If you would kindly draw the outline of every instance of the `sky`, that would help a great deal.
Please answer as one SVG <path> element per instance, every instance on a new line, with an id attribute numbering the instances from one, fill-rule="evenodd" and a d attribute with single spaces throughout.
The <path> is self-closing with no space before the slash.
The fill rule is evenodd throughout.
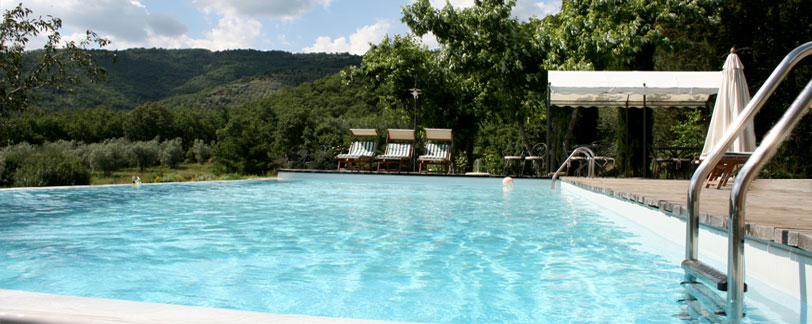
<path id="1" fill-rule="evenodd" d="M 401 22 L 401 7 L 410 4 L 410 0 L 31 0 L 22 0 L 23 6 L 32 9 L 34 17 L 51 15 L 62 19 L 63 27 L 60 32 L 66 40 L 80 40 L 88 29 L 113 42 L 107 49 L 148 48 L 203 48 L 213 50 L 239 49 L 280 50 L 297 53 L 318 52 L 363 54 L 369 49 L 369 43 L 379 43 L 385 35 L 408 34 L 410 28 Z M 533 16 L 540 17 L 560 11 L 560 0 L 518 0 L 513 12 L 515 17 L 523 20 Z M 16 6 L 21 0 L 0 0 L 0 8 L 4 11 Z M 448 0 L 456 8 L 472 6 L 474 0 Z M 433 36 L 427 34 L 422 41 L 432 49 L 438 46 Z M 44 39 L 31 40 L 29 48 L 41 47 Z M 430 0 L 433 6 L 439 8 L 446 4 L 446 0 Z"/>

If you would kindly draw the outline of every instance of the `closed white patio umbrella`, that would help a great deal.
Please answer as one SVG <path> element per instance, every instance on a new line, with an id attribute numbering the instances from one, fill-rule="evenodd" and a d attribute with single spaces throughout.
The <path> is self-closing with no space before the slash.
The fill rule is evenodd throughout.
<path id="1" fill-rule="evenodd" d="M 745 77 L 743 71 L 743 66 L 734 49 L 732 49 L 723 67 L 721 85 L 715 103 L 714 108 L 705 143 L 701 156 L 703 158 L 709 154 L 715 144 L 721 139 L 728 128 L 736 119 L 751 98 Z M 752 121 L 748 124 L 740 135 L 726 152 L 739 153 L 746 153 L 753 152 L 756 147 L 755 135 Z"/>

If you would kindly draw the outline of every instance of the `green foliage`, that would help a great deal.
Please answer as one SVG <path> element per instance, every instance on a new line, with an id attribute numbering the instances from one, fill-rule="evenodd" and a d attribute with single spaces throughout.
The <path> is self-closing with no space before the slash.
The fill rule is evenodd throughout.
<path id="1" fill-rule="evenodd" d="M 217 85 L 194 93 L 178 95 L 165 98 L 159 102 L 169 107 L 180 108 L 190 108 L 207 110 L 216 109 L 222 107 L 237 106 L 249 103 L 256 100 L 267 97 L 290 85 L 287 85 L 277 80 L 266 77 L 251 76 L 221 85 Z"/>
<path id="2" fill-rule="evenodd" d="M 565 1 L 561 12 L 535 22 L 536 27 L 533 39 L 544 55 L 543 66 L 548 69 L 563 70 L 656 70 L 655 62 L 661 62 L 661 68 L 678 69 L 702 69 L 707 68 L 690 56 L 694 63 L 679 65 L 690 53 L 709 54 L 707 45 L 711 38 L 710 33 L 718 27 L 722 1 L 716 0 L 659 0 L 607 1 Z M 618 166 L 625 173 L 644 175 L 649 163 L 643 163 L 649 155 L 641 139 L 645 136 L 651 140 L 650 127 L 646 127 L 646 134 L 640 131 L 641 127 L 632 125 L 652 124 L 650 120 L 644 120 L 644 110 L 635 109 L 618 112 L 618 131 L 615 135 Z M 570 132 L 562 136 L 559 132 L 553 139 L 552 143 L 560 143 L 574 136 Z M 597 113 L 578 123 L 597 124 Z M 582 114 L 578 112 L 571 115 L 577 120 Z M 648 109 L 645 114 L 652 116 L 652 112 Z M 625 125 L 628 116 L 629 126 Z"/>
<path id="3" fill-rule="evenodd" d="M 99 170 L 103 171 L 106 176 L 109 176 L 112 172 L 120 167 L 116 158 L 114 152 L 110 146 L 101 144 L 97 144 L 90 147 L 87 159 L 92 171 Z"/>
<path id="4" fill-rule="evenodd" d="M 167 108 L 160 104 L 152 102 L 149 102 L 131 111 L 123 126 L 124 136 L 131 141 L 144 141 L 159 137 L 167 138 L 172 135 L 173 129 L 173 115 Z"/>
<path id="5" fill-rule="evenodd" d="M 386 37 L 381 43 L 372 46 L 365 55 L 360 68 L 349 70 L 344 76 L 350 86 L 361 86 L 368 92 L 377 97 L 377 104 L 393 115 L 393 127 L 413 129 L 417 114 L 417 127 L 442 128 L 451 128 L 456 133 L 454 146 L 467 153 L 472 152 L 477 126 L 477 114 L 483 113 L 482 105 L 474 101 L 477 94 L 467 89 L 466 85 L 470 83 L 464 76 L 446 68 L 449 63 L 445 55 L 440 52 L 432 51 L 420 45 L 419 40 L 412 36 L 402 37 L 397 35 L 393 37 Z M 409 90 L 416 86 L 422 91 L 417 101 Z"/>
<path id="6" fill-rule="evenodd" d="M 185 107 L 210 109 L 220 107 L 240 105 L 268 95 L 284 87 L 296 86 L 302 83 L 316 80 L 339 71 L 346 66 L 359 65 L 361 57 L 347 54 L 296 54 L 279 51 L 231 50 L 214 52 L 202 49 L 129 49 L 112 52 L 104 51 L 93 51 L 97 54 L 117 55 L 118 63 L 99 62 L 108 72 L 108 82 L 76 85 L 73 95 L 67 96 L 61 91 L 48 88 L 38 92 L 45 99 L 40 104 L 41 108 L 48 111 L 76 109 L 103 106 L 118 110 L 129 110 L 148 102 L 160 102 L 171 109 Z"/>
<path id="7" fill-rule="evenodd" d="M 707 122 L 703 116 L 701 110 L 697 109 L 692 109 L 684 113 L 683 122 L 671 125 L 670 130 L 672 132 L 673 136 L 669 143 L 670 146 L 689 147 L 700 147 L 704 144 L 706 133 L 705 126 Z"/>
<path id="8" fill-rule="evenodd" d="M 176 168 L 177 164 L 183 161 L 184 153 L 181 143 L 182 143 L 182 138 L 174 138 L 176 139 L 164 141 L 161 145 L 160 158 L 160 164 L 172 168 Z"/>
<path id="9" fill-rule="evenodd" d="M 6 144 L 26 142 L 34 144 L 40 144 L 48 141 L 69 140 L 80 141 L 88 143 L 100 142 L 109 138 L 117 138 L 123 136 L 122 124 L 126 114 L 122 112 L 99 107 L 95 108 L 53 112 L 46 112 L 36 109 L 31 109 L 26 112 L 13 114 L 0 125 L 0 143 Z"/>
<path id="10" fill-rule="evenodd" d="M 31 105 L 33 92 L 38 89 L 49 86 L 59 91 L 71 91 L 70 86 L 79 84 L 82 76 L 87 75 L 92 81 L 103 80 L 107 72 L 95 62 L 95 52 L 83 50 L 93 44 L 103 47 L 109 44 L 109 40 L 99 37 L 93 32 L 88 30 L 78 45 L 74 40 L 60 43 L 62 39 L 59 30 L 63 24 L 59 18 L 51 17 L 47 19 L 29 17 L 33 12 L 20 4 L 16 7 L 4 12 L 2 21 L 0 21 L 0 118 L 13 111 L 21 110 Z M 46 42 L 43 49 L 25 55 L 25 47 L 31 37 L 36 37 L 41 34 L 46 35 Z M 26 59 L 30 59 L 31 64 L 25 64 Z"/>
<path id="11" fill-rule="evenodd" d="M 554 108 L 551 117 L 542 108 L 546 69 L 651 70 L 718 70 L 731 45 L 738 46 L 753 93 L 787 51 L 812 38 L 810 1 L 740 1 L 700 0 L 566 1 L 560 14 L 520 22 L 511 16 L 514 1 L 478 0 L 473 7 L 434 9 L 427 0 L 418 0 L 404 7 L 404 20 L 417 36 L 432 32 L 441 44 L 440 50 L 429 50 L 414 36 L 391 36 L 372 46 L 365 56 L 284 53 L 247 50 L 231 51 L 136 49 L 115 52 L 120 64 L 98 63 L 110 72 L 108 84 L 86 83 L 74 86 L 77 95 L 67 96 L 65 91 L 48 87 L 36 91 L 47 99 L 23 112 L 7 108 L 0 129 L 0 145 L 7 145 L 0 160 L 0 185 L 13 185 L 16 172 L 34 152 L 59 151 L 66 159 L 79 158 L 86 167 L 106 173 L 126 167 L 148 168 L 159 164 L 174 165 L 185 151 L 188 161 L 214 161 L 218 171 L 245 174 L 268 174 L 279 168 L 335 168 L 334 155 L 345 152 L 351 140 L 347 128 L 364 127 L 379 129 L 381 144 L 387 128 L 413 128 L 431 127 L 454 129 L 453 147 L 457 171 L 468 170 L 477 158 L 488 173 L 502 172 L 504 150 L 521 142 L 526 149 L 545 138 L 545 118 L 553 120 L 553 151 L 557 157 L 564 153 L 560 143 L 568 137 L 570 146 L 614 137 L 619 167 L 631 164 L 631 175 L 643 173 L 645 152 L 641 144 L 642 110 L 601 111 L 600 123 L 595 109 Z M 802 122 L 764 174 L 770 177 L 812 175 L 810 143 L 812 123 Z M 663 145 L 698 146 L 704 138 L 704 116 L 698 111 L 675 110 L 658 121 L 666 125 L 657 135 Z M 756 120 L 757 135 L 765 133 L 809 79 L 812 68 L 802 63 L 786 80 Z M 33 71 L 46 54 L 45 50 L 22 54 L 24 71 Z M 416 87 L 423 91 L 416 101 L 408 89 Z M 96 50 L 88 54 L 113 53 Z"/>
<path id="12" fill-rule="evenodd" d="M 218 140 L 214 152 L 217 162 L 224 167 L 227 172 L 235 172 L 245 174 L 263 174 L 269 169 L 268 165 L 270 158 L 270 146 L 267 140 L 272 138 L 272 124 L 274 120 L 272 112 L 264 107 L 252 106 L 244 108 L 254 111 L 254 115 L 242 112 L 234 115 L 229 121 L 224 128 L 217 131 Z"/>
<path id="13" fill-rule="evenodd" d="M 544 65 L 550 69 L 601 70 L 653 70 L 653 63 L 655 47 L 659 47 L 666 51 L 673 49 L 673 46 L 689 43 L 691 37 L 698 34 L 705 36 L 707 32 L 718 26 L 721 1 L 717 0 L 657 0 L 607 1 L 591 0 L 589 1 L 565 1 L 560 13 L 546 17 L 538 24 L 535 40 L 545 51 Z"/>
<path id="14" fill-rule="evenodd" d="M 728 0 L 722 9 L 720 28 L 713 34 L 718 40 L 715 47 L 717 55 L 727 53 L 730 47 L 734 46 L 739 49 L 738 54 L 745 68 L 744 72 L 749 85 L 751 94 L 755 93 L 779 63 L 791 50 L 812 39 L 812 2 L 801 0 L 778 0 L 774 1 L 762 0 Z M 795 178 L 812 178 L 812 149 L 812 117 L 808 114 L 797 126 L 782 148 L 767 167 L 772 174 L 780 175 L 782 170 L 787 174 Z M 755 118 L 754 123 L 757 140 L 765 135 L 780 118 L 812 77 L 812 62 L 807 58 L 794 67 Z M 718 69 L 723 61 L 717 63 Z"/>
<path id="15" fill-rule="evenodd" d="M 501 119 L 518 125 L 520 139 L 528 151 L 532 144 L 528 138 L 525 127 L 527 117 L 533 114 L 533 110 L 543 107 L 540 90 L 544 88 L 545 80 L 537 43 L 533 41 L 535 23 L 521 22 L 511 16 L 515 1 L 491 0 L 476 1 L 473 7 L 458 10 L 449 4 L 440 10 L 433 9 L 429 0 L 419 0 L 403 8 L 404 16 L 402 20 L 408 25 L 414 33 L 421 36 L 429 32 L 433 33 L 442 45 L 442 55 L 447 61 L 445 65 L 453 72 L 458 73 L 459 77 L 454 80 L 475 98 L 473 104 L 482 111 L 477 116 L 481 118 L 497 113 Z M 468 146 L 464 149 L 470 152 L 472 147 Z"/>
<path id="16" fill-rule="evenodd" d="M 48 146 L 34 147 L 26 143 L 8 147 L 0 153 L 0 186 L 34 187 L 39 186 L 80 185 L 89 184 L 90 176 L 90 171 L 81 163 L 80 159 L 76 157 Z"/>
<path id="17" fill-rule="evenodd" d="M 210 159 L 212 155 L 211 146 L 203 140 L 199 139 L 194 139 L 193 145 L 188 152 L 191 152 L 194 159 L 198 164 L 202 164 Z"/>
<path id="18" fill-rule="evenodd" d="M 376 99 L 358 87 L 352 87 L 344 83 L 340 75 L 334 75 L 318 81 L 305 83 L 295 88 L 289 88 L 271 96 L 240 107 L 230 108 L 228 123 L 217 131 L 217 143 L 212 149 L 215 160 L 222 172 L 232 172 L 246 174 L 265 174 L 277 168 L 323 166 L 334 163 L 335 148 L 348 146 L 350 139 L 348 129 L 352 127 L 380 128 L 379 132 L 384 133 L 384 129 L 395 125 L 394 115 L 375 106 Z"/>
<path id="19" fill-rule="evenodd" d="M 35 149 L 33 145 L 26 143 L 21 143 L 14 145 L 5 147 L 4 149 L 0 150 L 0 186 L 11 186 L 14 182 L 14 175 L 18 167 L 22 165 L 27 157 L 34 153 Z"/>
<path id="20" fill-rule="evenodd" d="M 136 167 L 142 171 L 149 167 L 157 164 L 160 160 L 160 154 L 161 148 L 159 142 L 155 139 L 149 141 L 134 142 L 127 148 L 126 155 L 130 166 Z"/>

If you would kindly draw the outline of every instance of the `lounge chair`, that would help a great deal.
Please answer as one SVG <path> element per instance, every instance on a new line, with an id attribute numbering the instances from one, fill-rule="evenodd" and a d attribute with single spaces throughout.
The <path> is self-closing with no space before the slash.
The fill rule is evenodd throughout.
<path id="1" fill-rule="evenodd" d="M 354 163 L 359 163 L 359 169 L 362 162 L 368 162 L 371 170 L 372 167 L 373 159 L 377 143 L 377 131 L 374 129 L 350 129 L 352 135 L 358 137 L 375 138 L 375 140 L 369 141 L 354 141 L 351 145 L 347 154 L 340 154 L 336 156 L 338 164 L 338 170 L 340 170 L 342 163 L 345 163 L 347 169 L 352 169 Z"/>
<path id="2" fill-rule="evenodd" d="M 419 169 L 420 174 L 424 168 L 429 165 L 440 165 L 448 169 L 449 173 L 451 168 L 450 168 L 452 152 L 451 146 L 453 141 L 452 129 L 444 129 L 426 128 L 425 131 L 427 141 L 425 154 L 418 158 L 420 164 Z M 436 143 L 430 141 L 442 141 L 448 143 Z"/>
<path id="3" fill-rule="evenodd" d="M 378 161 L 378 172 L 381 172 L 381 165 L 384 165 L 386 171 L 391 171 L 391 164 L 397 164 L 397 171 L 400 172 L 403 164 L 411 162 L 414 149 L 415 135 L 415 131 L 411 129 L 389 129 L 387 134 L 386 147 L 384 154 L 378 155 L 374 159 Z"/>

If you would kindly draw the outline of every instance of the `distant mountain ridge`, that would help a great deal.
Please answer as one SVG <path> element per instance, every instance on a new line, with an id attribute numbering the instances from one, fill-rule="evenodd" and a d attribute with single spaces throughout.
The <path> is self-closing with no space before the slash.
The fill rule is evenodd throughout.
<path id="1" fill-rule="evenodd" d="M 84 82 L 75 88 L 72 94 L 43 90 L 39 107 L 48 111 L 68 109 L 91 108 L 101 106 L 122 110 L 132 109 L 146 102 L 155 101 L 169 105 L 192 106 L 199 105 L 203 107 L 239 104 L 261 98 L 282 88 L 320 79 L 351 65 L 360 66 L 361 56 L 346 54 L 298 54 L 280 51 L 232 50 L 214 52 L 203 49 L 130 49 L 115 51 L 95 51 L 100 54 L 111 53 L 117 55 L 118 63 L 112 63 L 110 58 L 99 58 L 99 64 L 108 70 L 108 83 Z M 27 54 L 33 56 L 39 52 L 35 51 Z"/>

